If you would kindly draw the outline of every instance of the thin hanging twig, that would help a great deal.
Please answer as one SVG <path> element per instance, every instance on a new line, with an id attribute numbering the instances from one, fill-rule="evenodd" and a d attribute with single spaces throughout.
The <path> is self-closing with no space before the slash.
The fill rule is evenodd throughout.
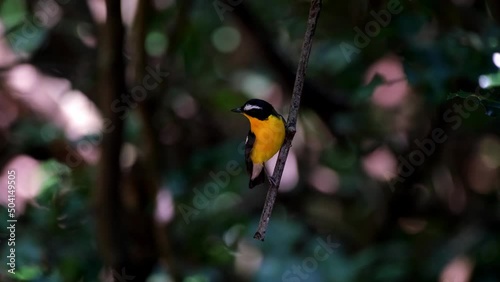
<path id="1" fill-rule="evenodd" d="M 312 44 L 312 38 L 314 34 L 319 16 L 322 2 L 321 0 L 313 0 L 310 8 L 307 27 L 299 61 L 292 96 L 290 109 L 287 124 L 286 123 L 287 132 L 284 143 L 280 151 L 267 195 L 257 232 L 255 233 L 254 238 L 263 241 L 265 236 L 270 218 L 274 205 L 277 196 L 278 190 L 284 169 L 287 157 L 296 131 L 296 127 L 298 111 L 300 106 L 301 96 L 305 79 L 305 73 L 306 71 Z"/>

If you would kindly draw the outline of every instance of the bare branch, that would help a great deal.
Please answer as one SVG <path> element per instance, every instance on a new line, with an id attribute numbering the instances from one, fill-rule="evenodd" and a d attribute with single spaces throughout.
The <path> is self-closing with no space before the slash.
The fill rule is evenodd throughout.
<path id="1" fill-rule="evenodd" d="M 126 93 L 124 68 L 126 64 L 123 60 L 122 49 L 124 42 L 124 29 L 122 25 L 121 8 L 120 0 L 106 0 L 107 18 L 100 35 L 99 66 L 99 86 L 102 112 L 105 119 L 109 120 L 114 129 L 108 134 L 104 134 L 101 150 L 102 152 L 99 167 L 98 183 L 93 191 L 96 203 L 96 216 L 99 244 L 105 263 L 112 266 L 117 272 L 123 267 L 127 256 L 127 245 L 124 235 L 124 228 L 121 216 L 123 209 L 121 202 L 122 197 L 121 180 L 122 176 L 119 163 L 120 153 L 123 141 L 123 122 L 116 111 L 112 111 L 110 106 L 114 100 L 119 99 L 122 93 Z"/>
<path id="2" fill-rule="evenodd" d="M 270 218 L 275 201 L 289 151 L 291 147 L 292 141 L 296 132 L 296 128 L 297 118 L 301 100 L 301 96 L 305 79 L 305 74 L 307 67 L 312 44 L 312 38 L 314 34 L 319 16 L 322 2 L 321 0 L 313 0 L 310 8 L 307 27 L 302 48 L 297 70 L 288 119 L 286 126 L 287 132 L 284 143 L 280 151 L 266 198 L 258 229 L 253 238 L 263 241 L 264 240 Z"/>

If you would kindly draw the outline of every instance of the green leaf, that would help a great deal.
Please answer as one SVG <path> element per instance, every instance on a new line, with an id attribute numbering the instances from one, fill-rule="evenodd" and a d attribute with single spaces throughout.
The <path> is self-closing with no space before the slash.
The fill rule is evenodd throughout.
<path id="1" fill-rule="evenodd" d="M 4 26 L 8 30 L 20 24 L 26 16 L 26 6 L 25 1 L 17 0 L 5 0 L 0 6 L 0 17 Z"/>
<path id="2" fill-rule="evenodd" d="M 447 100 L 450 100 L 457 97 L 465 99 L 469 97 L 470 96 L 475 95 L 475 93 L 473 93 L 465 91 L 460 90 L 460 91 L 452 93 L 449 93 L 447 96 Z"/>
<path id="3" fill-rule="evenodd" d="M 349 148 L 340 148 L 342 147 L 328 149 L 323 152 L 322 157 L 322 162 L 330 167 L 335 170 L 350 170 L 355 165 L 357 158 L 358 152 L 357 154 L 357 149 L 353 146 L 349 146 Z"/>
<path id="4" fill-rule="evenodd" d="M 20 270 L 16 270 L 16 278 L 21 280 L 30 281 L 40 276 L 42 272 L 40 266 L 39 266 L 33 265 L 35 266 L 23 266 L 18 269 Z"/>
<path id="5" fill-rule="evenodd" d="M 41 26 L 34 24 L 31 20 L 26 20 L 21 23 L 17 25 L 11 30 L 7 32 L 6 37 L 8 42 L 11 46 L 15 53 L 20 54 L 32 53 L 39 48 L 44 41 L 47 35 L 47 29 Z"/>
<path id="6" fill-rule="evenodd" d="M 203 44 L 197 31 L 195 28 L 191 27 L 191 28 L 187 30 L 184 40 L 182 44 L 181 51 L 183 55 L 184 65 L 188 73 L 194 74 L 198 74 L 201 70 L 205 61 L 202 54 L 201 47 Z"/>

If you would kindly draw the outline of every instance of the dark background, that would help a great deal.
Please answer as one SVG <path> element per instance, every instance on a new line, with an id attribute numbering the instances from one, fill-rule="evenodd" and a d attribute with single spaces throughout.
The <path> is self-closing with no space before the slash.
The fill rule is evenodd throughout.
<path id="1" fill-rule="evenodd" d="M 283 0 L 268 1 L 110 0 L 5 0 L 0 3 L 0 245 L 0 281 L 293 281 L 500 281 L 500 207 L 499 203 L 500 125 L 498 120 L 500 73 L 500 3 L 494 0 L 324 1 L 313 44 L 297 129 L 265 241 L 253 240 L 268 187 L 262 186 L 249 190 L 241 147 L 249 128 L 246 119 L 229 111 L 253 97 L 267 100 L 286 118 L 311 2 Z M 15 211 L 16 275 L 7 274 L 8 238 L 8 170 L 16 170 Z"/>

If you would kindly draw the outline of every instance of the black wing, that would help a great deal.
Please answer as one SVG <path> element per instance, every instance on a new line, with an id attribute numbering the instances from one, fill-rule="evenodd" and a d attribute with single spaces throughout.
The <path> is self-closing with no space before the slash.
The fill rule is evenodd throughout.
<path id="1" fill-rule="evenodd" d="M 250 177 L 249 186 L 249 188 L 252 188 L 260 184 L 265 182 L 265 167 L 261 172 L 255 179 L 251 179 L 253 172 L 253 163 L 250 157 L 255 141 L 255 136 L 253 132 L 249 131 L 246 142 L 245 147 L 245 160 L 246 164 L 247 172 Z"/>
<path id="2" fill-rule="evenodd" d="M 253 146 L 255 142 L 255 136 L 253 132 L 249 131 L 245 145 L 245 159 L 247 171 L 250 177 L 252 175 L 253 165 L 253 164 L 250 157 L 251 152 L 253 148 Z"/>

